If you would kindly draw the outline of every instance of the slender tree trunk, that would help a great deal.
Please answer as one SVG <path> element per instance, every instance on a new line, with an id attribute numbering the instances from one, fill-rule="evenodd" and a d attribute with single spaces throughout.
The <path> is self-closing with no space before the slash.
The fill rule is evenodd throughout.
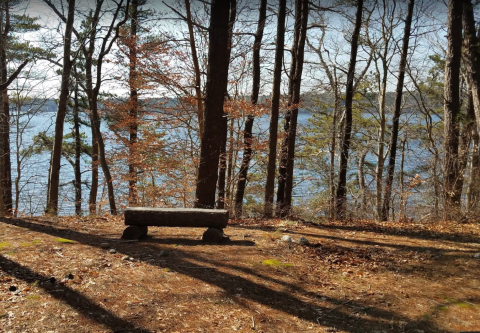
<path id="1" fill-rule="evenodd" d="M 293 184 L 293 175 L 295 152 L 295 145 L 298 110 L 298 105 L 300 101 L 301 75 L 302 77 L 304 54 L 304 48 L 306 37 L 306 32 L 308 17 L 308 1 L 304 0 L 296 0 L 295 9 L 295 22 L 294 39 L 292 49 L 292 56 L 289 85 L 289 107 L 285 122 L 285 137 L 282 144 L 282 153 L 279 171 L 279 185 L 277 195 L 277 216 L 284 217 L 291 212 L 291 207 Z"/>
<path id="2" fill-rule="evenodd" d="M 227 159 L 226 166 L 227 170 L 226 177 L 226 182 L 225 187 L 226 185 L 225 202 L 227 207 L 230 208 L 230 203 L 233 201 L 232 198 L 234 190 L 233 181 L 233 174 L 235 173 L 234 154 L 234 144 L 235 140 L 234 135 L 234 118 L 231 118 L 229 122 L 228 120 L 226 124 L 230 123 L 227 130 L 228 132 L 228 150 L 226 153 Z"/>
<path id="3" fill-rule="evenodd" d="M 243 201 L 249 166 L 252 155 L 252 132 L 254 120 L 254 116 L 250 113 L 245 124 L 244 135 L 244 148 L 242 161 L 237 186 L 235 202 L 235 216 L 238 218 L 242 217 Z M 261 0 L 260 4 L 259 17 L 254 43 L 253 52 L 253 76 L 251 102 L 253 108 L 257 105 L 260 86 L 260 51 L 265 23 L 266 17 L 267 0 Z"/>
<path id="4" fill-rule="evenodd" d="M 192 61 L 194 66 L 195 76 L 195 88 L 197 103 L 197 112 L 199 131 L 199 137 L 201 138 L 203 134 L 204 120 L 204 103 L 201 88 L 201 76 L 199 64 L 196 49 L 195 40 L 191 15 L 190 4 L 190 0 L 185 0 L 186 12 L 187 23 L 189 32 L 189 39 L 192 56 Z"/>
<path id="5" fill-rule="evenodd" d="M 275 57 L 273 80 L 272 101 L 270 118 L 269 137 L 269 148 L 266 179 L 265 194 L 264 213 L 265 217 L 271 217 L 273 212 L 276 163 L 278 132 L 279 105 L 280 101 L 280 93 L 282 66 L 283 62 L 285 26 L 286 8 L 286 0 L 279 0 L 279 9 L 277 27 L 277 35 Z"/>
<path id="6" fill-rule="evenodd" d="M 391 139 L 389 151 L 389 159 L 387 169 L 387 173 L 385 182 L 383 203 L 381 220 L 386 222 L 389 218 L 390 204 L 392 187 L 396 161 L 398 134 L 399 132 L 399 123 L 401 112 L 401 107 L 405 74 L 405 70 L 407 61 L 409 42 L 411 31 L 411 25 L 413 16 L 414 0 L 409 0 L 407 14 L 405 22 L 403 41 L 399 69 L 399 73 L 395 95 L 395 99 L 393 121 Z"/>
<path id="7" fill-rule="evenodd" d="M 68 3 L 68 13 L 66 25 L 64 43 L 62 79 L 60 96 L 58 104 L 58 108 L 55 125 L 55 137 L 51 164 L 49 184 L 49 195 L 46 209 L 47 213 L 58 215 L 58 210 L 59 182 L 60 166 L 62 151 L 64 121 L 67 109 L 67 105 L 69 92 L 70 77 L 72 65 L 72 61 L 70 60 L 72 33 L 73 29 L 75 4 L 75 0 L 70 0 Z"/>
<path id="8" fill-rule="evenodd" d="M 78 217 L 82 215 L 82 195 L 81 172 L 81 147 L 80 126 L 79 111 L 78 88 L 78 84 L 75 84 L 74 97 L 74 118 L 75 152 L 74 174 L 75 176 L 74 182 L 75 194 L 75 213 Z"/>
<path id="9" fill-rule="evenodd" d="M 460 71 L 462 40 L 462 18 L 463 0 L 450 0 L 448 6 L 448 21 L 447 25 L 448 29 L 447 38 L 448 42 L 445 67 L 444 103 L 444 201 L 444 211 L 446 219 L 455 219 L 459 212 L 460 206 L 460 196 L 455 190 L 455 184 L 458 180 L 459 175 L 458 164 L 459 130 L 458 116 L 460 111 Z"/>
<path id="10" fill-rule="evenodd" d="M 480 199 L 480 154 L 479 150 L 480 144 L 480 137 L 476 128 L 475 128 L 473 132 L 473 138 L 472 155 L 470 169 L 470 181 L 467 194 L 467 203 L 468 211 L 475 211 Z"/>
<path id="11" fill-rule="evenodd" d="M 358 169 L 358 174 L 359 190 L 361 198 L 361 210 L 363 214 L 362 218 L 363 217 L 366 217 L 367 209 L 367 187 L 365 183 L 364 166 L 366 157 L 369 151 L 368 149 L 364 149 L 359 157 L 357 169 Z"/>
<path id="12" fill-rule="evenodd" d="M 300 102 L 300 98 L 301 82 L 303 70 L 304 56 L 304 50 L 306 38 L 309 7 L 309 0 L 303 0 L 302 3 L 301 24 L 297 50 L 295 75 L 293 81 L 294 88 L 293 89 L 293 94 L 291 104 L 295 106 L 292 112 L 291 121 L 288 136 L 288 146 L 287 169 L 287 176 L 285 188 L 285 212 L 288 216 L 292 211 L 293 174 L 294 172 L 295 152 L 295 146 L 297 126 L 298 110 L 298 106 Z"/>
<path id="13" fill-rule="evenodd" d="M 197 181 L 195 208 L 214 208 L 215 204 L 215 193 L 218 176 L 218 169 L 220 152 L 226 138 L 220 125 L 225 115 L 223 110 L 224 100 L 224 96 L 227 89 L 230 54 L 231 45 L 229 42 L 229 16 L 231 8 L 231 0 L 225 1 L 214 1 L 211 5 L 211 15 L 209 31 L 209 46 L 207 76 L 205 100 L 204 127 L 204 131 L 201 140 L 201 145 L 200 160 Z"/>
<path id="14" fill-rule="evenodd" d="M 477 124 L 477 128 L 480 129 L 480 54 L 480 44 L 478 36 L 476 34 L 473 6 L 470 0 L 463 0 L 463 17 L 462 17 L 464 36 L 463 41 L 464 45 L 465 55 L 464 60 L 467 70 L 469 85 L 471 86 L 474 109 Z M 458 20 L 454 22 L 458 25 Z M 461 28 L 456 27 L 457 30 Z M 479 36 L 480 34 L 480 28 L 479 30 Z"/>
<path id="15" fill-rule="evenodd" d="M 220 155 L 219 167 L 218 188 L 218 193 L 217 206 L 216 204 L 217 209 L 225 209 L 225 200 L 226 202 L 225 194 L 226 184 L 227 162 L 227 153 L 226 148 L 227 144 L 226 139 L 222 144 Z M 222 129 L 220 130 L 224 133 L 228 133 L 228 117 L 223 117 L 221 125 Z M 233 146 L 230 146 L 229 149 L 233 149 Z M 231 171 L 231 164 L 229 167 Z M 231 153 L 229 151 L 229 156 Z"/>
<path id="16" fill-rule="evenodd" d="M 404 170 L 405 162 L 405 151 L 406 147 L 407 137 L 405 137 L 401 142 L 402 151 L 401 149 L 400 173 L 400 196 L 401 200 L 400 205 L 400 213 L 399 220 L 404 220 L 406 216 L 406 204 L 408 195 L 409 194 L 405 192 L 405 182 L 404 178 L 405 174 Z M 392 214 L 392 218 L 394 219 L 394 214 Z"/>
<path id="17" fill-rule="evenodd" d="M 386 102 L 388 67 L 386 61 L 386 54 L 387 50 L 385 50 L 385 53 L 382 59 L 383 68 L 382 73 L 381 88 L 379 101 L 380 113 L 380 122 L 378 142 L 377 153 L 377 163 L 375 172 L 376 176 L 376 216 L 377 220 L 381 220 L 382 214 L 382 203 L 383 175 L 385 160 L 384 156 L 386 128 Z"/>
<path id="18" fill-rule="evenodd" d="M 226 175 L 227 167 L 226 163 L 227 161 L 226 144 L 228 133 L 228 118 L 226 114 L 225 114 L 220 125 L 221 130 L 223 139 L 220 154 L 220 163 L 218 183 L 218 193 L 217 208 L 224 209 L 225 205 L 225 199 Z M 229 34 L 228 41 L 229 49 L 231 52 L 233 33 L 233 29 L 236 18 L 236 0 L 231 0 L 231 2 L 228 28 Z M 227 86 L 224 95 L 228 96 Z M 229 147 L 232 152 L 233 149 L 233 145 Z"/>
<path id="19" fill-rule="evenodd" d="M 458 153 L 458 178 L 455 184 L 455 191 L 458 195 L 458 201 L 462 202 L 461 201 L 461 195 L 463 191 L 465 177 L 465 173 L 467 169 L 467 165 L 470 143 L 471 145 L 473 131 L 476 125 L 475 120 L 474 108 L 473 103 L 472 91 L 467 84 L 466 113 L 461 132 Z"/>
<path id="20" fill-rule="evenodd" d="M 98 167 L 99 163 L 98 158 L 98 141 L 96 133 L 94 129 L 94 123 L 92 114 L 90 114 L 90 122 L 92 133 L 92 157 L 91 155 L 92 162 L 91 169 L 92 167 L 91 174 L 91 184 L 89 196 L 89 211 L 90 215 L 96 215 L 96 206 L 98 192 L 99 176 Z"/>
<path id="21" fill-rule="evenodd" d="M 354 31 L 352 35 L 350 61 L 347 76 L 347 83 L 345 101 L 345 120 L 344 133 L 341 146 L 341 152 L 339 172 L 339 177 L 336 195 L 336 218 L 340 220 L 344 219 L 346 216 L 346 183 L 347 179 L 348 157 L 349 153 L 352 127 L 352 115 L 353 93 L 354 95 L 353 86 L 358 46 L 358 42 L 362 20 L 363 4 L 363 0 L 357 0 L 357 7 Z"/>
<path id="22" fill-rule="evenodd" d="M 129 55 L 129 73 L 130 99 L 129 122 L 129 154 L 128 158 L 129 164 L 129 199 L 128 201 L 130 206 L 136 206 L 138 203 L 137 178 L 137 153 L 136 148 L 138 137 L 138 99 L 137 80 L 138 76 L 137 67 L 137 39 L 138 17 L 138 0 L 132 0 L 130 19 L 131 17 L 130 30 Z"/>

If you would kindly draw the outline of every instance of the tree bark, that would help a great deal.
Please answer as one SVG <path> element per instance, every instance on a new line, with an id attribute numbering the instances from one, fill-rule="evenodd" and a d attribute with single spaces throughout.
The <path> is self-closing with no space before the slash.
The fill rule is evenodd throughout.
<path id="1" fill-rule="evenodd" d="M 480 143 L 480 137 L 476 128 L 474 128 L 473 135 L 472 155 L 470 167 L 470 181 L 467 193 L 467 208 L 469 212 L 476 211 L 480 200 L 480 155 L 479 151 Z"/>
<path id="2" fill-rule="evenodd" d="M 291 211 L 291 200 L 293 185 L 293 175 L 295 152 L 295 144 L 298 110 L 298 106 L 300 99 L 301 78 L 303 69 L 304 49 L 308 17 L 308 1 L 304 0 L 296 0 L 295 9 L 295 22 L 294 39 L 292 47 L 292 55 L 289 85 L 289 99 L 288 103 L 289 109 L 286 116 L 284 130 L 285 128 L 285 137 L 282 143 L 282 152 L 279 170 L 279 183 L 277 195 L 277 210 L 276 215 L 280 217 L 286 217 Z"/>
<path id="3" fill-rule="evenodd" d="M 201 75 L 200 70 L 196 48 L 190 7 L 190 0 L 185 0 L 186 12 L 187 23 L 189 32 L 189 39 L 192 56 L 192 61 L 194 66 L 195 76 L 195 88 L 197 103 L 197 114 L 199 130 L 199 137 L 201 138 L 203 134 L 204 122 L 204 103 L 201 88 Z"/>
<path id="4" fill-rule="evenodd" d="M 455 219 L 460 207 L 460 194 L 456 192 L 455 184 L 459 176 L 458 164 L 459 128 L 458 117 L 460 110 L 460 71 L 462 40 L 462 22 L 463 0 L 450 0 L 448 6 L 448 21 L 447 26 L 448 30 L 447 37 L 448 43 L 446 56 L 444 86 L 444 160 L 443 164 L 444 172 L 444 214 L 446 219 Z"/>
<path id="5" fill-rule="evenodd" d="M 401 108 L 406 65 L 407 61 L 409 42 L 411 31 L 411 25 L 413 16 L 414 0 L 409 0 L 406 20 L 405 21 L 404 34 L 403 38 L 401 55 L 399 67 L 399 73 L 395 95 L 394 110 L 391 139 L 389 151 L 389 158 L 385 182 L 381 220 L 386 222 L 389 218 L 390 204 L 395 167 L 397 150 L 397 145 L 399 130 L 399 123 L 401 112 Z"/>
<path id="6" fill-rule="evenodd" d="M 223 140 L 220 152 L 220 162 L 218 184 L 218 193 L 217 208 L 222 210 L 225 206 L 225 198 L 227 163 L 227 159 L 226 144 L 228 133 L 228 118 L 226 114 L 225 114 L 220 125 L 220 129 L 223 134 L 222 134 L 225 139 Z M 228 30 L 229 32 L 229 36 L 228 45 L 230 45 L 230 52 L 231 50 L 232 41 L 233 35 L 233 29 L 236 18 L 236 0 L 231 0 Z M 229 154 L 233 154 L 233 143 L 229 148 Z M 231 171 L 232 164 L 231 166 L 232 160 L 229 159 L 230 169 Z M 227 86 L 224 95 L 228 96 Z"/>
<path id="7" fill-rule="evenodd" d="M 353 86 L 358 46 L 358 42 L 362 20 L 363 4 L 363 0 L 358 0 L 354 30 L 352 35 L 350 61 L 347 76 L 347 83 L 345 101 L 345 122 L 341 148 L 338 185 L 337 185 L 335 214 L 337 219 L 341 220 L 346 217 L 346 186 L 348 162 L 349 151 L 351 138 L 352 124 L 352 115 L 353 93 L 354 95 Z"/>
<path id="8" fill-rule="evenodd" d="M 72 33 L 73 29 L 75 4 L 75 0 L 70 0 L 68 3 L 68 14 L 66 22 L 63 56 L 64 54 L 62 75 L 61 90 L 55 124 L 55 134 L 54 145 L 52 155 L 50 174 L 49 184 L 48 199 L 46 208 L 46 212 L 54 215 L 58 214 L 59 179 L 62 150 L 63 137 L 64 121 L 67 109 L 72 62 L 70 58 Z"/>
<path id="9" fill-rule="evenodd" d="M 75 213 L 78 217 L 82 215 L 82 195 L 81 172 L 81 147 L 80 126 L 79 111 L 78 88 L 78 84 L 75 84 L 74 97 L 74 126 L 75 148 L 75 156 L 74 171 L 75 205 Z"/>
<path id="10" fill-rule="evenodd" d="M 465 53 L 464 61 L 467 69 L 468 79 L 472 92 L 472 97 L 477 126 L 480 131 L 480 58 L 479 39 L 476 33 L 473 6 L 470 0 L 464 0 L 463 5 L 463 15 L 462 19 L 463 25 L 464 36 L 463 40 Z M 458 25 L 458 20 L 456 22 Z M 480 29 L 479 34 L 480 36 Z"/>
<path id="11" fill-rule="evenodd" d="M 89 196 L 89 211 L 90 215 L 96 215 L 96 206 L 98 191 L 99 176 L 98 167 L 99 163 L 98 154 L 99 156 L 98 149 L 98 141 L 96 133 L 94 129 L 94 123 L 92 114 L 90 114 L 90 124 L 92 132 L 92 155 L 91 160 L 92 158 L 91 166 L 92 170 L 91 171 L 91 184 Z"/>
<path id="12" fill-rule="evenodd" d="M 130 99 L 129 122 L 129 154 L 128 158 L 129 170 L 129 198 L 128 200 L 129 206 L 134 206 L 138 203 L 137 180 L 137 151 L 136 147 L 138 139 L 138 100 L 137 79 L 138 75 L 137 66 L 137 39 L 138 17 L 138 0 L 132 0 L 130 19 L 131 20 L 130 27 L 129 56 L 129 77 Z"/>
<path id="13" fill-rule="evenodd" d="M 472 140 L 473 135 L 473 131 L 476 125 L 475 122 L 475 118 L 472 91 L 467 84 L 467 88 L 466 105 L 465 107 L 466 111 L 465 118 L 463 122 L 460 136 L 458 154 L 458 178 L 455 184 L 455 193 L 458 193 L 459 197 L 459 202 L 461 199 L 461 195 L 463 191 L 464 184 L 470 145 Z"/>
<path id="14" fill-rule="evenodd" d="M 280 101 L 281 75 L 282 71 L 284 48 L 285 29 L 286 7 L 286 0 L 279 0 L 279 9 L 277 25 L 277 35 L 275 57 L 273 80 L 271 113 L 270 116 L 269 139 L 269 148 L 265 192 L 264 213 L 265 217 L 271 217 L 273 212 L 276 163 L 278 132 L 279 105 Z"/>
<path id="15" fill-rule="evenodd" d="M 252 157 L 252 138 L 253 140 L 252 132 L 254 120 L 254 115 L 249 114 L 245 123 L 244 136 L 244 148 L 241 166 L 237 186 L 235 202 L 235 216 L 239 219 L 242 215 L 244 194 L 246 185 L 247 177 L 250 161 Z M 253 47 L 253 76 L 251 102 L 254 109 L 257 104 L 260 87 L 260 52 L 265 24 L 266 16 L 267 0 L 261 0 L 260 5 L 258 24 Z"/>
<path id="16" fill-rule="evenodd" d="M 197 178 L 196 196 L 195 207 L 200 208 L 213 208 L 215 205 L 215 195 L 218 172 L 219 159 L 221 148 L 226 137 L 222 130 L 222 126 L 217 126 L 223 122 L 224 114 L 223 106 L 224 104 L 224 96 L 227 89 L 230 54 L 231 45 L 229 42 L 229 17 L 231 5 L 231 0 L 223 1 L 212 1 L 211 8 L 211 14 L 209 32 L 209 46 L 207 76 L 205 100 L 204 127 L 204 131 L 201 140 L 201 147 L 199 168 Z"/>

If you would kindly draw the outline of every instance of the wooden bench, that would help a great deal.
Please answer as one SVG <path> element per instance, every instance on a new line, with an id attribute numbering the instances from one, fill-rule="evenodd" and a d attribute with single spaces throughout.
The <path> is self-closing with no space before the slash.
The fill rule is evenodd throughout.
<path id="1" fill-rule="evenodd" d="M 230 239 L 224 235 L 223 230 L 227 226 L 229 215 L 227 210 L 201 209 L 167 208 L 130 207 L 128 207 L 125 212 L 125 223 L 128 227 L 123 231 L 122 239 L 132 240 L 136 240 L 146 236 L 148 232 L 148 226 L 171 227 L 204 227 L 208 228 L 202 236 L 202 240 L 208 242 L 222 242 Z"/>

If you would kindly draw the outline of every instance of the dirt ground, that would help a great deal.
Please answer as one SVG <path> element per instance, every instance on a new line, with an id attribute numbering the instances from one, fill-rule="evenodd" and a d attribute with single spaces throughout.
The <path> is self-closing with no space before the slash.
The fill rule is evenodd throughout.
<path id="1" fill-rule="evenodd" d="M 201 242 L 202 229 L 186 228 L 150 228 L 149 237 L 138 242 L 124 242 L 119 239 L 124 228 L 122 218 L 106 216 L 101 218 L 50 218 L 0 219 L 0 332 L 281 332 L 445 332 L 480 331 L 480 257 L 480 224 L 430 223 L 380 223 L 365 221 L 313 223 L 283 220 L 233 220 L 225 231 L 232 241 L 218 246 Z M 309 240 L 310 245 L 302 245 L 297 242 L 302 235 Z M 290 243 L 279 240 L 286 234 L 296 242 Z"/>

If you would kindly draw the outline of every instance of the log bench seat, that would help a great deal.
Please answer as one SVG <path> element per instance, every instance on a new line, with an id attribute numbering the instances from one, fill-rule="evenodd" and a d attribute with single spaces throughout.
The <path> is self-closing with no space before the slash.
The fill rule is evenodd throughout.
<path id="1" fill-rule="evenodd" d="M 160 208 L 138 207 L 128 207 L 125 212 L 125 224 L 128 227 L 123 231 L 122 239 L 133 240 L 137 240 L 147 235 L 149 226 L 170 227 L 197 227 L 208 228 L 202 236 L 202 240 L 206 242 L 222 242 L 230 239 L 224 235 L 223 230 L 227 226 L 229 215 L 227 210 L 180 208 Z"/>

